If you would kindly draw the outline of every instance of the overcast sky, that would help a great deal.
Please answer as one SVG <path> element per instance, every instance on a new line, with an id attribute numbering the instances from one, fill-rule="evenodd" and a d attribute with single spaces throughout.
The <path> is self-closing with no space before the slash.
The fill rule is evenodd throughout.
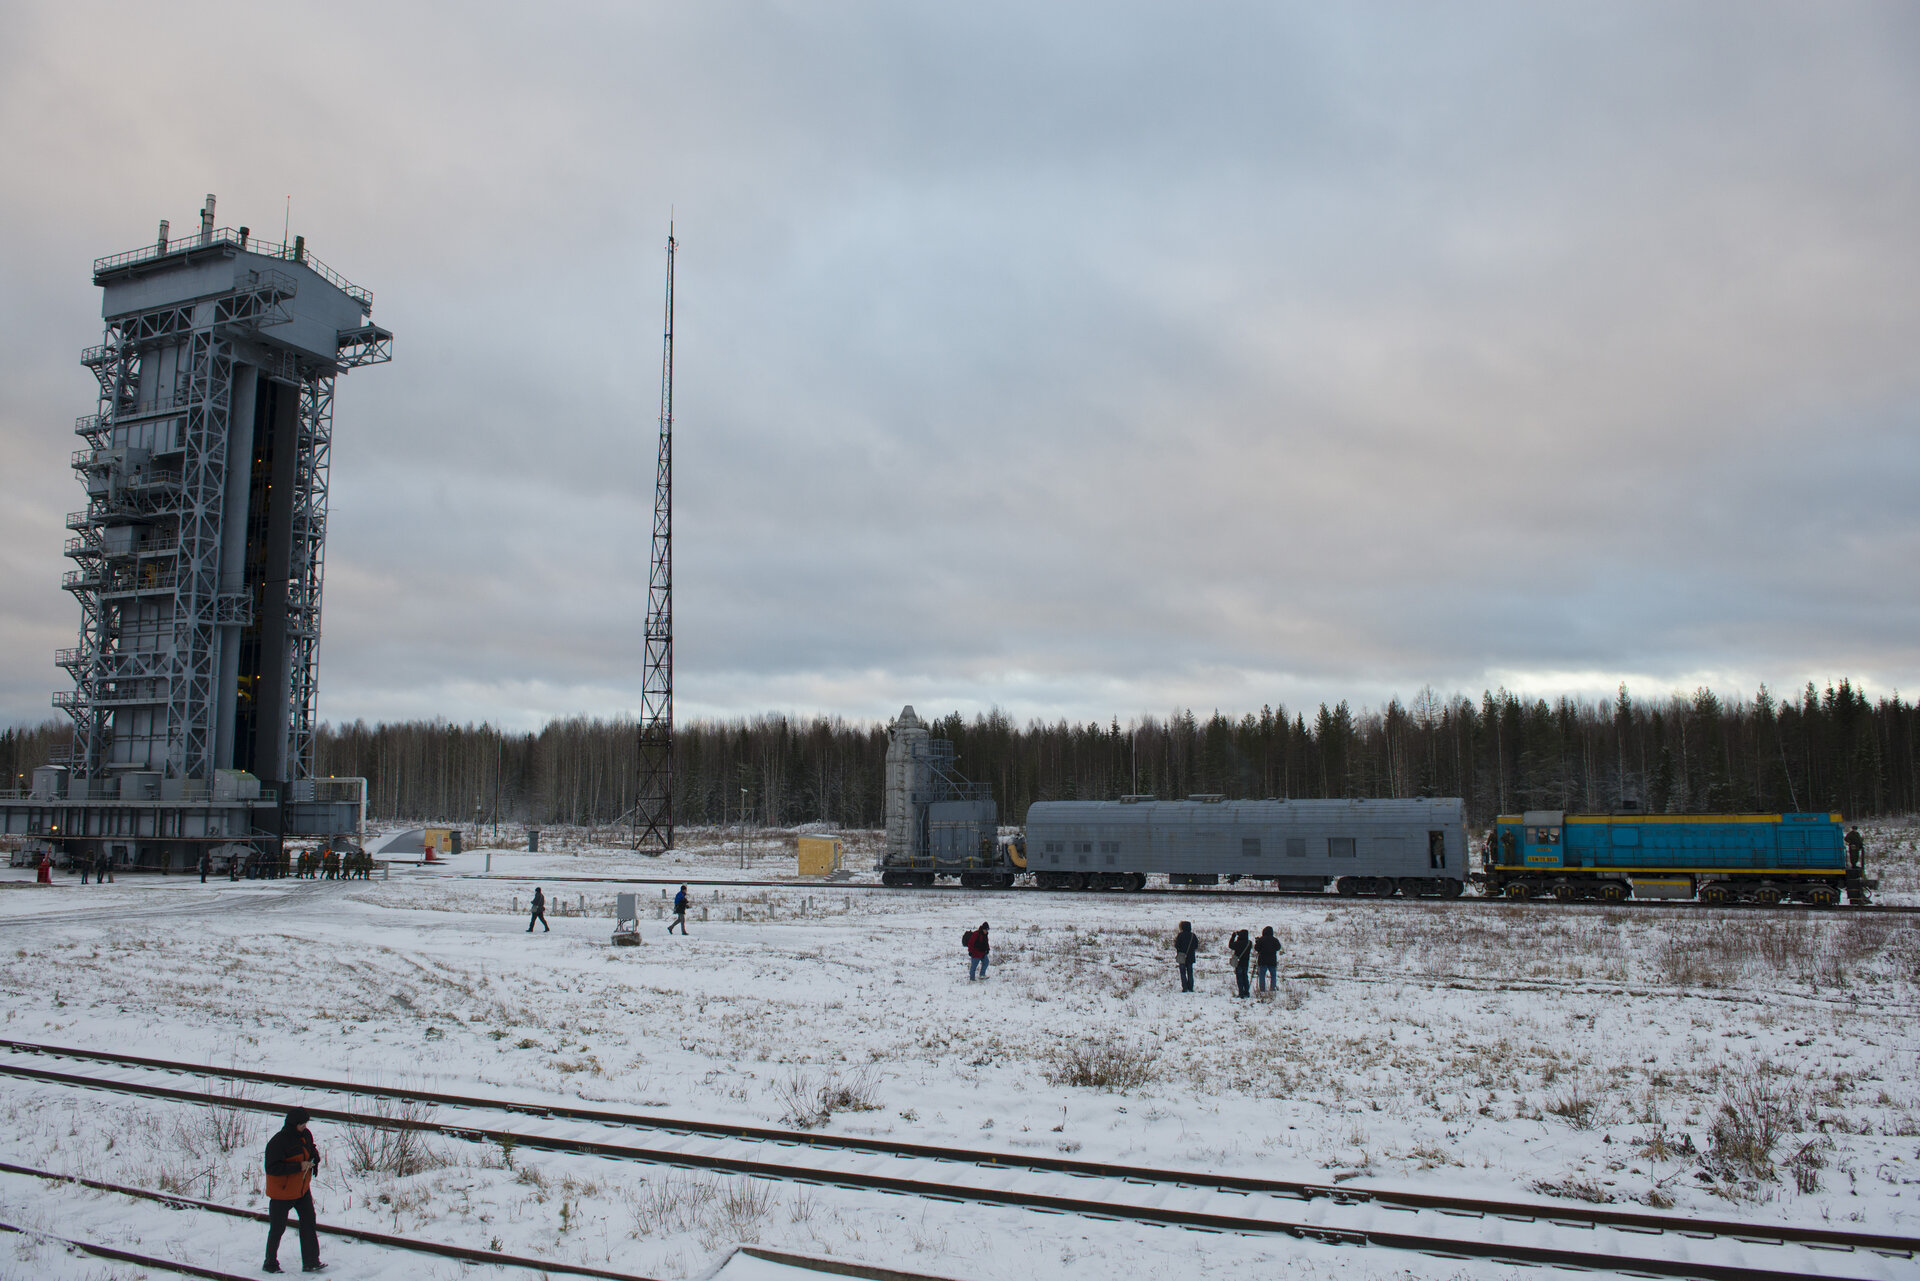
<path id="1" fill-rule="evenodd" d="M 1910 4 L 836 4 L 0 5 L 0 722 L 44 719 L 79 612 L 59 586 L 64 513 L 85 503 L 67 460 L 96 392 L 78 356 L 102 334 L 90 260 L 191 225 L 208 191 L 222 222 L 278 237 L 285 209 L 319 258 L 372 291 L 396 359 L 341 378 L 337 404 L 319 713 L 330 721 L 438 716 L 533 727 L 550 716 L 638 709 L 668 219 L 677 219 L 676 694 L 681 717 L 788 711 L 883 717 L 903 704 L 1080 719 L 1484 689 L 1658 696 L 1705 682 L 1728 694 L 1850 676 L 1876 692 L 1920 693 L 1920 9 Z"/>

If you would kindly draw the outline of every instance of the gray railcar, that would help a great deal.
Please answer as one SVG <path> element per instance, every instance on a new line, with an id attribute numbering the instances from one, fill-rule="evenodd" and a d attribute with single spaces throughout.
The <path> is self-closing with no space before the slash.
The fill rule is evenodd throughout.
<path id="1" fill-rule="evenodd" d="M 1133 798 L 1099 802 L 1040 802 L 1029 808 L 1026 825 L 1027 864 L 1041 888 L 1143 888 L 1148 874 L 1166 874 L 1174 884 L 1211 884 L 1249 879 L 1272 881 L 1277 888 L 1386 896 L 1398 893 L 1428 897 L 1457 897 L 1462 891 L 1468 858 L 1464 802 L 1458 798 L 1228 801 L 1211 795 L 1180 801 Z"/>

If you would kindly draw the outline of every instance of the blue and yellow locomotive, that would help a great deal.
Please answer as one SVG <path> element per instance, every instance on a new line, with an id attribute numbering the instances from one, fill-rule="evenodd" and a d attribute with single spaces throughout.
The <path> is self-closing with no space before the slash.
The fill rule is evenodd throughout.
<path id="1" fill-rule="evenodd" d="M 1695 899 L 1708 904 L 1803 902 L 1818 907 L 1836 906 L 1844 893 L 1850 903 L 1864 903 L 1874 883 L 1866 879 L 1861 858 L 1850 857 L 1838 813 L 1712 814 L 1701 815 L 1569 814 L 1563 811 L 1529 811 L 1497 818 L 1483 851 L 1484 870 L 1476 876 L 1487 895 L 1523 898 L 1547 895 L 1560 900 Z"/>

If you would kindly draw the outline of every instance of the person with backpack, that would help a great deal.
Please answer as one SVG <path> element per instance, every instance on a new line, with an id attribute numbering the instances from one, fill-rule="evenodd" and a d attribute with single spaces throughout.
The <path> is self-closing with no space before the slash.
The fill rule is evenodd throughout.
<path id="1" fill-rule="evenodd" d="M 970 982 L 978 978 L 984 980 L 987 976 L 990 949 L 989 926 L 984 921 L 977 929 L 964 932 L 961 941 L 970 958 L 968 978 Z"/>
<path id="2" fill-rule="evenodd" d="M 1237 997 L 1246 998 L 1250 996 L 1249 967 L 1253 949 L 1248 930 L 1242 929 L 1232 932 L 1228 945 L 1233 968 Z"/>
<path id="3" fill-rule="evenodd" d="M 281 1271 L 276 1254 L 290 1214 L 296 1214 L 304 1272 L 320 1272 L 325 1266 L 320 1260 L 315 1208 L 310 1190 L 314 1171 L 321 1159 L 308 1126 L 311 1117 L 305 1109 L 296 1107 L 287 1112 L 283 1128 L 268 1140 L 264 1157 L 266 1190 L 269 1201 L 269 1229 L 263 1270 L 272 1274 Z"/>
<path id="4" fill-rule="evenodd" d="M 550 932 L 550 926 L 547 922 L 544 913 L 545 901 L 542 887 L 536 887 L 535 893 L 532 900 L 530 921 L 526 932 L 533 932 L 534 923 L 539 923 L 545 931 Z M 333 857 L 330 853 L 329 858 Z"/>
<path id="5" fill-rule="evenodd" d="M 1182 920 L 1173 944 L 1176 955 L 1182 992 L 1194 992 L 1194 965 L 1200 946 L 1197 936 L 1192 929 L 1191 922 Z"/>
<path id="6" fill-rule="evenodd" d="M 1277 989 L 1277 958 L 1283 949 L 1271 926 L 1267 926 L 1253 945 L 1257 961 L 1257 972 L 1260 992 L 1270 992 Z"/>
<path id="7" fill-rule="evenodd" d="M 689 904 L 689 898 L 687 886 L 683 884 L 679 889 L 672 901 L 674 920 L 668 927 L 667 933 L 671 934 L 677 925 L 684 938 L 687 934 L 686 921 L 685 919 Z"/>

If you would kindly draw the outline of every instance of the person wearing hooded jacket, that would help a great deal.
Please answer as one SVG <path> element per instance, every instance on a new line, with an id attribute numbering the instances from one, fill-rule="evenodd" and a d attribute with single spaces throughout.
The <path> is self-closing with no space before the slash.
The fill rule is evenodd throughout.
<path id="1" fill-rule="evenodd" d="M 1253 949 L 1248 931 L 1242 929 L 1233 932 L 1228 945 L 1233 967 L 1237 997 L 1246 998 L 1250 996 L 1249 967 Z"/>
<path id="2" fill-rule="evenodd" d="M 1257 963 L 1258 991 L 1269 992 L 1277 990 L 1277 959 L 1283 949 L 1271 926 L 1267 926 L 1253 945 Z"/>
<path id="3" fill-rule="evenodd" d="M 1194 970 L 1197 954 L 1200 949 L 1199 941 L 1192 929 L 1191 922 L 1182 920 L 1173 944 L 1176 955 L 1182 992 L 1194 992 Z"/>
<path id="4" fill-rule="evenodd" d="M 276 1254 L 290 1214 L 297 1213 L 303 1272 L 319 1272 L 326 1266 L 320 1261 L 315 1209 L 311 1193 L 312 1176 L 321 1159 L 308 1126 L 310 1115 L 303 1107 L 288 1110 L 283 1128 L 269 1139 L 265 1151 L 264 1166 L 269 1207 L 269 1229 L 263 1270 L 273 1274 L 281 1271 Z"/>
<path id="5" fill-rule="evenodd" d="M 545 901 L 543 888 L 537 886 L 532 900 L 530 921 L 526 932 L 531 933 L 535 923 L 541 925 L 544 931 L 551 932 L 545 917 Z"/>
<path id="6" fill-rule="evenodd" d="M 973 982 L 976 978 L 984 980 L 987 976 L 990 952 L 989 925 L 983 921 L 977 929 L 967 932 L 964 941 L 970 960 L 968 979 Z"/>

